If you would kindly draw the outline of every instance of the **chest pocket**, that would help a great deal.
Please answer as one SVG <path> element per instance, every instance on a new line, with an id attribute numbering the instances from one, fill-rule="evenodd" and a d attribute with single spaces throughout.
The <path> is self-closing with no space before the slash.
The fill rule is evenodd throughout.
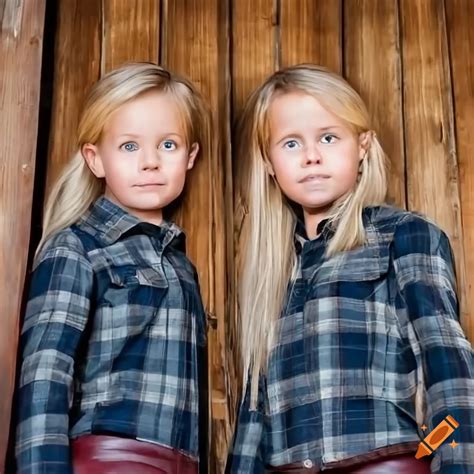
<path id="1" fill-rule="evenodd" d="M 379 288 L 384 285 L 390 264 L 390 245 L 387 241 L 382 243 L 372 244 L 336 255 L 326 260 L 316 269 L 312 269 L 311 274 L 306 274 L 303 269 L 303 276 L 309 285 L 308 300 L 319 298 L 349 298 L 362 300 L 380 297 L 385 297 L 382 293 L 377 295 Z"/>
<path id="2" fill-rule="evenodd" d="M 145 306 L 153 308 L 157 308 L 160 306 L 168 288 L 168 283 L 166 278 L 161 272 L 150 267 L 140 268 L 133 266 L 122 266 L 118 267 L 111 267 L 107 269 L 110 285 L 106 290 L 104 295 L 104 299 L 110 306 L 133 305 Z"/>

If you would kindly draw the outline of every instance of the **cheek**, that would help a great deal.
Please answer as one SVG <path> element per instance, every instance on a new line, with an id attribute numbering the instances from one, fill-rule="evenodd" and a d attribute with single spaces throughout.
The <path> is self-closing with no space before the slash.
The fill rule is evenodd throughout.
<path id="1" fill-rule="evenodd" d="M 119 160 L 108 160 L 103 162 L 103 165 L 105 176 L 106 181 L 128 181 L 129 177 L 131 176 L 131 172 L 130 165 L 128 166 Z"/>
<path id="2" fill-rule="evenodd" d="M 338 176 L 341 181 L 351 184 L 356 182 L 358 176 L 360 163 L 358 149 L 354 146 L 348 146 L 348 147 L 340 151 L 334 159 L 330 161 L 333 163 L 333 170 Z"/>
<path id="3" fill-rule="evenodd" d="M 297 183 L 297 177 L 295 174 L 294 170 L 288 167 L 284 167 L 277 169 L 274 168 L 275 174 L 275 178 L 281 191 L 287 196 L 292 199 L 296 198 L 300 191 L 299 185 Z"/>
<path id="4" fill-rule="evenodd" d="M 272 152 L 269 157 L 271 164 L 276 176 L 277 180 L 283 180 L 294 173 L 295 163 L 297 163 L 294 157 L 287 157 L 284 153 Z"/>
<path id="5" fill-rule="evenodd" d="M 347 181 L 356 181 L 358 176 L 359 168 L 359 161 L 357 160 L 352 160 L 349 162 L 345 164 L 347 165 L 342 167 L 341 166 L 340 171 L 343 175 Z"/>
<path id="6" fill-rule="evenodd" d="M 166 172 L 171 183 L 175 183 L 180 186 L 185 180 L 187 173 L 187 168 L 188 162 L 187 158 L 181 158 L 176 160 L 170 164 Z"/>

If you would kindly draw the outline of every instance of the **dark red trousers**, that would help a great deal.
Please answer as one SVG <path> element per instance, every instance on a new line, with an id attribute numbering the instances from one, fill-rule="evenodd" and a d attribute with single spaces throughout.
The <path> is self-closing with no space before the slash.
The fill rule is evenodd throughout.
<path id="1" fill-rule="evenodd" d="M 130 439 L 112 436 L 98 435 L 84 435 L 72 441 L 72 451 L 74 474 L 198 474 L 198 462 L 176 450 L 151 443 Z"/>

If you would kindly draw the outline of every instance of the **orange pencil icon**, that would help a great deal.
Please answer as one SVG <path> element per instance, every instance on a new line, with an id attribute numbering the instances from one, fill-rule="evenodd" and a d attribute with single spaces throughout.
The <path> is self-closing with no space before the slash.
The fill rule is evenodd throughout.
<path id="1" fill-rule="evenodd" d="M 459 424 L 452 416 L 448 415 L 429 433 L 425 439 L 420 442 L 415 456 L 417 460 L 418 459 L 431 454 L 444 442 L 447 437 L 451 434 L 458 428 Z"/>

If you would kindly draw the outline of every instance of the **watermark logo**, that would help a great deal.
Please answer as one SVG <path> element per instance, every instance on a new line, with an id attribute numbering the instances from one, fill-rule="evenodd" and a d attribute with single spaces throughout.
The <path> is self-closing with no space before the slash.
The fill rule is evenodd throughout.
<path id="1" fill-rule="evenodd" d="M 420 442 L 415 456 L 417 460 L 425 456 L 430 455 L 459 427 L 459 423 L 450 415 L 448 415 Z M 460 444 L 453 441 L 449 444 L 453 449 Z M 424 425 L 420 428 L 424 431 L 428 428 Z"/>

